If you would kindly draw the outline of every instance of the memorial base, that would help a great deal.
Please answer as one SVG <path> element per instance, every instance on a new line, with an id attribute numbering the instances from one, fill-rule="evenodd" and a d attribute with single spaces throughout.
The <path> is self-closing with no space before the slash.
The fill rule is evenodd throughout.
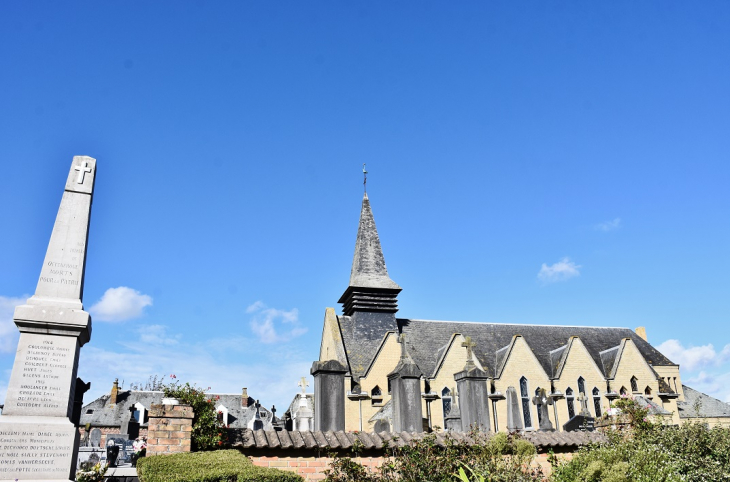
<path id="1" fill-rule="evenodd" d="M 0 481 L 24 482 L 39 481 L 74 481 L 75 475 L 73 468 L 76 464 L 79 434 L 77 429 L 68 419 L 59 417 L 17 416 L 0 416 Z"/>

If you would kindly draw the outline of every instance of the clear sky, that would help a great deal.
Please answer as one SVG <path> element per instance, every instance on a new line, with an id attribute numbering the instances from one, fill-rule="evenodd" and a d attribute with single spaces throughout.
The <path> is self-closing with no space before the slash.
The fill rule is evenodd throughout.
<path id="1" fill-rule="evenodd" d="M 0 160 L 5 181 L 0 192 L 0 403 L 4 399 L 18 337 L 11 311 L 34 291 L 73 155 L 90 155 L 99 161 L 91 224 L 84 304 L 94 318 L 92 340 L 81 350 L 80 377 L 93 383 L 87 401 L 109 391 L 115 377 L 126 385 L 169 373 L 221 393 L 239 393 L 244 386 L 268 408 L 275 403 L 282 413 L 317 356 L 325 307 L 333 307 L 348 284 L 362 195 L 362 164 L 367 162 L 369 194 L 391 278 L 402 286 L 399 317 L 536 324 L 646 327 L 650 341 L 681 366 L 683 379 L 688 385 L 730 402 L 730 2 L 712 2 L 201 2 L 64 2 L 0 1 Z"/>

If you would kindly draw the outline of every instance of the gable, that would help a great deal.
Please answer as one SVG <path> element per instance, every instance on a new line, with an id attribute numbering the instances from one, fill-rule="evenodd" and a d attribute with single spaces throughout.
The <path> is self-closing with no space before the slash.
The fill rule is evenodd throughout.
<path id="1" fill-rule="evenodd" d="M 346 366 L 348 366 L 347 358 L 340 328 L 334 308 L 326 308 L 324 320 L 319 359 L 321 361 L 336 360 Z"/>

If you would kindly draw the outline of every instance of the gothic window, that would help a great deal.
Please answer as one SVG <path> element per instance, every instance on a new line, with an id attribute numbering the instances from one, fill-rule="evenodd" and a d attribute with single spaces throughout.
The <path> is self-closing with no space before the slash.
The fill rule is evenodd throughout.
<path id="1" fill-rule="evenodd" d="M 444 428 L 446 425 L 445 420 L 451 410 L 452 402 L 451 391 L 446 387 L 441 391 L 442 402 L 444 421 Z"/>
<path id="2" fill-rule="evenodd" d="M 578 382 L 577 380 L 578 386 L 578 393 L 581 394 L 587 394 L 585 387 L 585 381 L 583 377 L 579 377 Z"/>
<path id="3" fill-rule="evenodd" d="M 381 405 L 383 400 L 381 388 L 377 385 L 371 390 L 371 405 L 375 406 L 377 405 Z"/>
<path id="4" fill-rule="evenodd" d="M 630 379 L 631 387 L 632 392 L 638 392 L 638 379 L 634 376 Z"/>
<path id="5" fill-rule="evenodd" d="M 593 392 L 592 390 L 594 405 L 595 413 L 596 417 L 601 417 L 602 412 L 601 411 L 601 404 L 600 393 L 598 389 L 599 388 L 594 387 Z"/>
<path id="6" fill-rule="evenodd" d="M 538 424 L 541 424 L 542 422 L 542 417 L 541 410 L 542 404 L 540 403 L 536 404 L 536 405 L 538 417 Z M 535 391 L 535 395 L 536 397 L 539 396 L 540 388 L 539 386 Z"/>
<path id="7" fill-rule="evenodd" d="M 620 395 L 625 396 L 627 395 L 627 391 L 626 387 L 622 386 L 620 390 Z"/>
<path id="8" fill-rule="evenodd" d="M 645 389 L 644 394 L 648 396 L 650 396 L 652 395 L 652 391 L 650 387 L 648 385 Z"/>
<path id="9" fill-rule="evenodd" d="M 424 391 L 425 393 L 429 393 L 431 392 L 431 388 L 430 383 L 428 380 L 425 380 L 424 383 Z"/>
<path id="10" fill-rule="evenodd" d="M 391 379 L 388 379 L 388 383 L 387 387 L 389 395 L 391 392 L 392 394 L 392 386 Z"/>
<path id="11" fill-rule="evenodd" d="M 574 401 L 574 397 L 573 390 L 569 387 L 566 391 L 566 398 L 568 409 L 569 418 L 573 418 L 575 415 Z"/>
<path id="12" fill-rule="evenodd" d="M 524 422 L 525 428 L 532 428 L 530 409 L 530 400 L 528 388 L 528 383 L 526 378 L 522 377 L 520 380 L 520 387 L 522 403 L 523 413 Z"/>

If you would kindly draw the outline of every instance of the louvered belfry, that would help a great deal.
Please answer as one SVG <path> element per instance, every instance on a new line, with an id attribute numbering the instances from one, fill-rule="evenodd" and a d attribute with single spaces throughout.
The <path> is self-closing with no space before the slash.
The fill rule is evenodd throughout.
<path id="1" fill-rule="evenodd" d="M 377 230 L 367 194 L 365 194 L 363 199 L 355 250 L 349 285 L 339 301 L 343 306 L 344 315 L 351 316 L 358 312 L 393 313 L 398 312 L 397 301 L 397 295 L 401 291 L 401 287 L 391 280 L 388 274 Z"/>

